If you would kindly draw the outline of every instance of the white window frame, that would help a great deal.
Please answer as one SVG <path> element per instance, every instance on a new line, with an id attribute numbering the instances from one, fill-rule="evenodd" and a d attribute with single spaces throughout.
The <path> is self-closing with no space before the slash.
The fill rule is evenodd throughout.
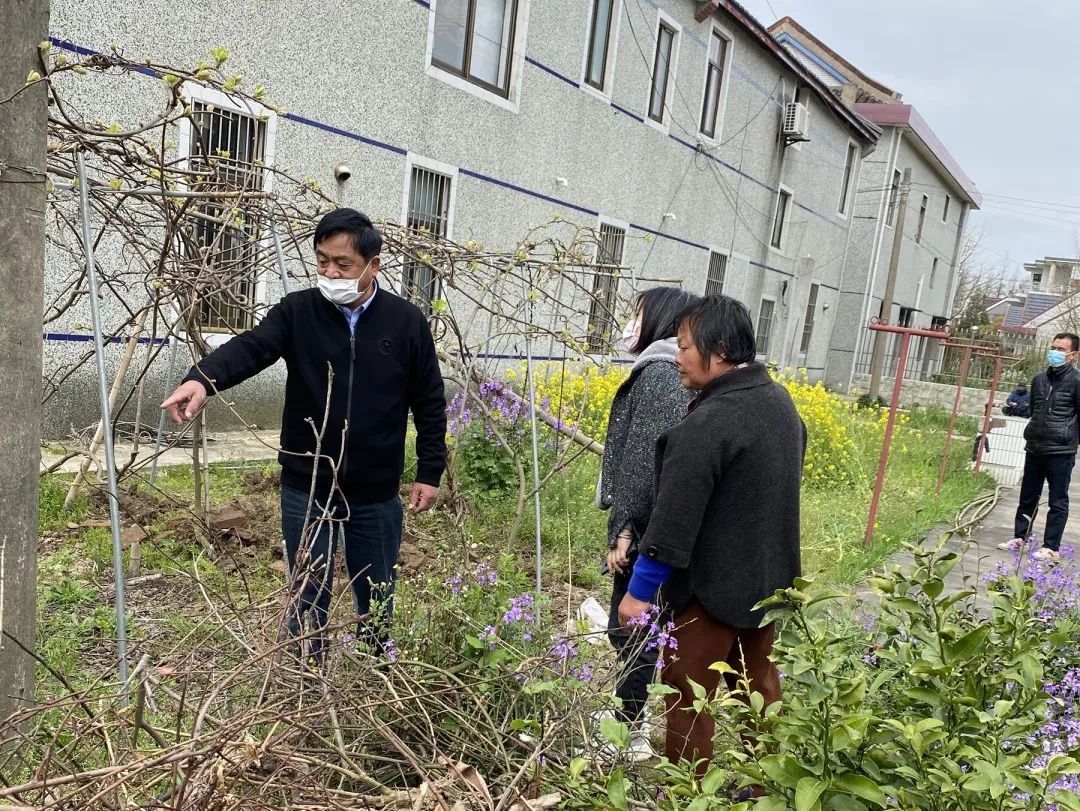
<path id="1" fill-rule="evenodd" d="M 474 83 L 468 79 L 433 64 L 432 60 L 434 43 L 436 7 L 438 0 L 431 0 L 428 22 L 428 32 L 425 59 L 425 75 L 449 85 L 515 114 L 519 113 L 523 71 L 525 59 L 530 0 L 518 0 L 517 11 L 517 18 L 514 23 L 514 39 L 509 62 L 510 78 L 507 95 L 503 96 Z"/>
<path id="2" fill-rule="evenodd" d="M 952 199 L 950 194 L 946 193 L 944 196 L 942 215 L 941 219 L 943 223 L 948 223 L 948 217 L 951 207 Z"/>
<path id="3" fill-rule="evenodd" d="M 804 316 L 799 338 L 800 344 L 799 354 L 804 356 L 808 355 L 811 348 L 815 330 L 817 326 L 817 313 L 821 306 L 820 302 L 821 284 L 811 280 L 808 296 L 807 304 L 804 310 Z M 813 301 L 813 307 L 811 307 L 811 297 Z M 802 347 L 805 342 L 805 348 Z"/>
<path id="4" fill-rule="evenodd" d="M 652 46 L 649 69 L 649 79 L 644 109 L 644 123 L 669 136 L 672 111 L 669 101 L 675 91 L 677 80 L 677 72 L 683 32 L 683 26 L 662 10 L 657 7 L 657 14 L 652 29 Z M 653 90 L 660 26 L 662 22 L 674 31 L 671 56 L 669 62 L 669 78 L 665 91 L 665 96 L 662 109 L 662 120 L 658 122 L 649 115 Z"/>
<path id="5" fill-rule="evenodd" d="M 849 139 L 845 151 L 845 165 L 848 157 L 854 149 L 854 159 L 846 178 L 841 179 L 841 197 L 838 201 L 837 215 L 843 219 L 847 219 L 853 207 L 861 161 L 858 145 L 855 141 Z M 846 196 L 844 185 L 845 179 L 847 183 Z"/>
<path id="6" fill-rule="evenodd" d="M 768 340 L 769 344 L 769 348 L 771 348 L 775 338 L 773 330 L 776 325 L 777 307 L 777 299 L 773 296 L 768 296 L 764 295 L 760 297 L 757 316 L 754 322 L 755 354 L 757 358 L 768 359 L 768 352 L 760 352 L 757 343 L 757 339 L 760 333 L 762 307 L 765 302 L 772 302 L 772 312 L 770 320 Z"/>
<path id="7" fill-rule="evenodd" d="M 702 108 L 703 108 L 708 84 L 709 68 L 709 50 L 711 46 L 711 39 L 714 34 L 719 34 L 726 42 L 724 64 L 722 68 L 721 86 L 717 104 L 716 121 L 713 136 L 705 135 L 701 130 L 701 111 L 699 111 L 698 130 L 698 137 L 704 143 L 715 146 L 721 143 L 723 139 L 723 126 L 726 113 L 726 105 L 733 62 L 733 53 L 735 46 L 735 38 L 727 28 L 714 22 L 711 28 L 706 42 L 704 63 L 705 67 L 701 90 Z"/>
<path id="8" fill-rule="evenodd" d="M 729 288 L 730 280 L 729 273 L 734 255 L 728 250 L 709 245 L 708 263 L 706 268 L 705 283 L 703 290 L 703 295 L 708 295 L 712 260 L 714 254 L 720 255 L 725 257 L 724 272 L 724 278 L 721 287 L 720 294 L 723 294 L 725 289 Z"/>
<path id="9" fill-rule="evenodd" d="M 599 236 L 601 226 L 606 225 L 623 230 L 623 248 L 620 263 L 621 268 L 627 266 L 626 255 L 627 239 L 630 232 L 630 223 L 602 214 L 597 217 L 596 224 L 596 232 Z M 585 326 L 586 340 L 586 354 L 597 354 L 588 344 L 591 319 L 587 317 Z M 614 281 L 614 301 L 618 303 L 619 286 L 623 277 L 616 277 Z M 593 255 L 594 273 L 595 276 L 595 267 L 598 263 L 600 246 L 598 241 Z M 617 329 L 618 323 L 617 316 L 613 316 L 613 329 Z"/>
<path id="10" fill-rule="evenodd" d="M 608 102 L 611 98 L 623 10 L 623 0 L 613 0 L 612 12 L 613 18 L 609 33 L 609 43 L 604 72 L 604 87 L 600 89 L 593 86 L 586 81 L 588 70 L 589 51 L 591 44 L 593 13 L 595 6 L 594 0 L 589 0 L 585 39 L 585 45 L 582 62 L 581 77 L 579 84 L 582 90 Z"/>
<path id="11" fill-rule="evenodd" d="M 767 237 L 769 250 L 783 256 L 787 256 L 786 248 L 788 240 L 792 211 L 795 205 L 793 189 L 781 183 L 773 199 L 773 210 Z M 780 246 L 774 246 L 773 241 L 779 207 L 781 192 L 787 193 L 789 197 L 781 229 Z"/>
<path id="12" fill-rule="evenodd" d="M 408 220 L 412 172 L 414 167 L 423 169 L 449 177 L 450 181 L 449 202 L 447 211 L 445 239 L 452 239 L 460 168 L 410 151 L 406 154 L 400 223 L 407 224 Z M 404 256 L 398 260 L 401 271 L 397 293 L 404 298 L 409 298 L 405 288 L 404 267 Z M 433 300 L 441 296 L 442 290 L 440 281 Z"/>
<path id="13" fill-rule="evenodd" d="M 262 190 L 268 193 L 273 191 L 274 173 L 266 170 L 274 166 L 278 117 L 276 112 L 254 100 L 234 97 L 214 88 L 207 87 L 197 82 L 185 81 L 180 85 L 180 96 L 187 102 L 199 102 L 264 120 L 266 125 L 266 138 L 263 161 L 264 173 Z M 184 117 L 178 123 L 177 146 L 177 158 L 186 165 L 191 156 L 191 145 L 192 123 L 190 117 Z M 268 286 L 265 272 L 256 272 L 253 306 L 265 304 L 268 298 Z M 229 332 L 199 330 L 203 339 L 210 347 L 216 348 L 232 338 L 235 333 Z M 259 243 L 267 250 L 272 244 L 272 236 L 268 233 Z M 174 316 L 179 319 L 181 315 L 180 307 L 172 301 Z M 177 185 L 182 190 L 187 190 L 187 183 L 181 179 Z M 259 322 L 259 316 L 253 315 L 253 325 Z"/>

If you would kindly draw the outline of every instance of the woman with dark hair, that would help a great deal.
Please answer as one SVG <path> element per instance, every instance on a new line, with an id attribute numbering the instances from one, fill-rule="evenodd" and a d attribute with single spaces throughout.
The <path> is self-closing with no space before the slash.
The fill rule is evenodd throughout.
<path id="1" fill-rule="evenodd" d="M 659 439 L 656 500 L 618 616 L 624 625 L 662 600 L 673 616 L 678 656 L 663 667 L 663 682 L 676 689 L 667 695 L 667 733 L 665 754 L 673 764 L 686 757 L 704 775 L 713 754 L 714 722 L 707 713 L 694 713 L 695 688 L 713 693 L 722 675 L 710 666 L 724 661 L 748 677 L 751 689 L 764 697 L 766 706 L 780 699 L 780 676 L 771 659 L 774 624 L 762 625 L 765 612 L 754 607 L 777 590 L 790 587 L 800 572 L 800 487 L 807 433 L 788 391 L 771 379 L 765 366 L 755 362 L 755 337 L 750 315 L 743 304 L 726 296 L 709 296 L 692 305 L 678 318 L 678 368 L 684 387 L 698 392 L 685 418 Z"/>
<path id="2" fill-rule="evenodd" d="M 608 636 L 623 662 L 616 693 L 622 704 L 617 716 L 632 726 L 630 757 L 643 760 L 654 754 L 641 728 L 649 685 L 655 672 L 657 655 L 638 634 L 629 634 L 618 621 L 618 607 L 627 590 L 637 542 L 645 531 L 653 505 L 656 439 L 684 416 L 691 396 L 681 384 L 676 364 L 676 321 L 679 314 L 699 297 L 674 287 L 656 287 L 639 294 L 633 314 L 623 333 L 624 348 L 636 357 L 630 375 L 616 392 L 610 411 L 601 476 L 598 486 L 598 506 L 609 511 L 606 567 L 614 578 Z"/>

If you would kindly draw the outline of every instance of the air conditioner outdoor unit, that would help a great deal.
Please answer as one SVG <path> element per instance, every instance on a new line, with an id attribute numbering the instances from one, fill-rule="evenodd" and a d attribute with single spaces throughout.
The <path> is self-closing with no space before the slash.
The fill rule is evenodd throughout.
<path id="1" fill-rule="evenodd" d="M 785 104 L 782 125 L 782 136 L 794 140 L 808 140 L 808 110 L 804 104 L 797 102 L 790 102 Z"/>

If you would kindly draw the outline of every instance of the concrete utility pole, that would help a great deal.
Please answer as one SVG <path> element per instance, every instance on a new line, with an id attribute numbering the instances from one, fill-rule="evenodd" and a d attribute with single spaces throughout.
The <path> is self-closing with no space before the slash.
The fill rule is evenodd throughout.
<path id="1" fill-rule="evenodd" d="M 4 408 L 0 412 L 0 651 L 0 721 L 32 699 L 35 661 L 12 642 L 12 637 L 31 650 L 35 647 L 36 567 L 40 457 L 40 414 L 42 371 L 42 328 L 46 191 L 47 106 L 45 85 L 38 83 L 0 106 L 0 314 L 0 378 L 5 384 Z M 31 71 L 41 70 L 39 44 L 48 39 L 49 0 L 0 0 L 0 103 L 22 89 Z"/>
<path id="2" fill-rule="evenodd" d="M 889 269 L 882 301 L 881 317 L 886 323 L 890 323 L 902 245 L 911 177 L 911 169 L 907 167 L 904 171 L 899 193 L 898 210 L 895 224 L 894 239 L 891 252 Z M 868 396 L 873 401 L 879 396 L 886 341 L 886 333 L 882 331 L 875 331 L 871 362 Z"/>

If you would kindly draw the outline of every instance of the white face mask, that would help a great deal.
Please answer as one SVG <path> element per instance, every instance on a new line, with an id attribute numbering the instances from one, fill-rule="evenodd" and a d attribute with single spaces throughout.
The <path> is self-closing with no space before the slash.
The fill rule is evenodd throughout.
<path id="1" fill-rule="evenodd" d="M 641 324 L 636 315 L 625 325 L 622 335 L 622 340 L 624 348 L 629 352 L 635 352 L 640 336 L 640 332 Z"/>
<path id="2" fill-rule="evenodd" d="M 358 287 L 364 276 L 363 272 L 360 277 L 356 279 L 341 278 L 337 279 L 331 279 L 321 274 L 317 275 L 317 285 L 323 296 L 332 303 L 342 306 L 348 306 L 356 302 L 366 295 L 370 288 L 370 284 L 361 292 Z"/>

